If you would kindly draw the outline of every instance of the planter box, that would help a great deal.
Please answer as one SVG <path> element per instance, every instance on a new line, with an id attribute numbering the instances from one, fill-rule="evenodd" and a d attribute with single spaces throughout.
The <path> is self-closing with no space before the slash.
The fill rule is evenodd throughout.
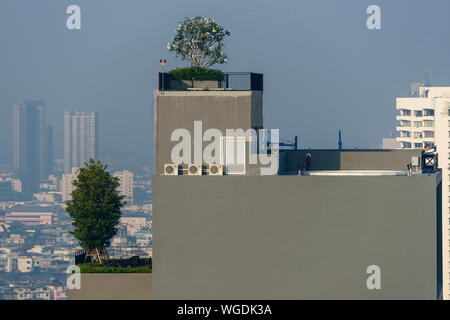
<path id="1" fill-rule="evenodd" d="M 218 88 L 219 86 L 219 81 L 215 80 L 211 80 L 207 81 L 194 81 L 194 85 L 193 88 Z"/>
<path id="2" fill-rule="evenodd" d="M 152 299 L 152 273 L 81 273 L 81 289 L 67 289 L 67 300 L 148 300 Z"/>
<path id="3" fill-rule="evenodd" d="M 214 89 L 219 87 L 219 81 L 215 80 L 201 81 L 194 80 L 193 82 L 189 80 L 170 80 L 170 89 L 180 90 L 184 89 L 193 88 L 209 88 Z"/>

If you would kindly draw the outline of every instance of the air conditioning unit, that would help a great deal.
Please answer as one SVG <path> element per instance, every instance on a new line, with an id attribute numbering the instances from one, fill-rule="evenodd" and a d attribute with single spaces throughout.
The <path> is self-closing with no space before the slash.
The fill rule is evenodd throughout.
<path id="1" fill-rule="evenodd" d="M 221 164 L 210 164 L 209 167 L 209 171 L 208 169 L 209 175 L 223 175 L 223 165 Z"/>
<path id="2" fill-rule="evenodd" d="M 188 175 L 202 175 L 202 165 L 200 164 L 189 164 L 188 167 L 188 172 L 187 170 Z"/>
<path id="3" fill-rule="evenodd" d="M 178 175 L 179 173 L 179 166 L 176 164 L 165 164 L 164 167 L 164 175 Z"/>

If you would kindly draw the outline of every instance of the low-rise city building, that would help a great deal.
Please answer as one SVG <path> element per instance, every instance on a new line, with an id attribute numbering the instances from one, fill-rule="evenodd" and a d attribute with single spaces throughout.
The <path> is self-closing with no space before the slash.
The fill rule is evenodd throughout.
<path id="1" fill-rule="evenodd" d="M 21 223 L 25 225 L 51 225 L 53 221 L 53 212 L 12 212 L 5 215 L 5 222 L 9 224 L 14 223 Z"/>

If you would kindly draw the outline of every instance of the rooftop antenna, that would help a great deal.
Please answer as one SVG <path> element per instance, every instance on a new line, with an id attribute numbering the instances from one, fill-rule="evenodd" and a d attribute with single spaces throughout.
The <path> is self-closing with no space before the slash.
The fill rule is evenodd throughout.
<path id="1" fill-rule="evenodd" d="M 342 149 L 342 141 L 341 130 L 339 130 L 339 139 L 338 143 L 339 151 L 343 150 Z"/>

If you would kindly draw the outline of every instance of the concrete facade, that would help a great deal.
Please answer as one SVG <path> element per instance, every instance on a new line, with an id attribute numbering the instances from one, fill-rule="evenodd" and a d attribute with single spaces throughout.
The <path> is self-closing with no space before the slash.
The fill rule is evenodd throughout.
<path id="1" fill-rule="evenodd" d="M 148 300 L 152 299 L 152 273 L 115 273 L 111 274 L 101 273 L 91 273 L 89 274 L 81 274 L 81 278 L 80 289 L 67 289 L 67 299 L 70 300 Z"/>
<path id="2" fill-rule="evenodd" d="M 358 177 L 314 176 L 215 176 L 192 177 L 154 176 L 153 299 L 437 299 L 442 276 L 440 226 L 440 173 L 431 175 Z M 377 265 L 381 270 L 381 290 L 369 290 L 366 284 L 368 278 L 367 267 Z"/>
<path id="3" fill-rule="evenodd" d="M 190 132 L 192 141 L 191 145 L 192 155 L 190 163 L 196 163 L 194 157 L 194 121 L 202 121 L 202 135 L 207 129 L 214 128 L 220 130 L 225 135 L 227 129 L 241 129 L 246 130 L 252 128 L 258 129 L 263 127 L 262 103 L 263 91 L 223 91 L 203 90 L 201 91 L 156 91 L 155 96 L 155 133 L 156 155 L 156 174 L 163 174 L 164 164 L 172 163 L 171 156 L 171 152 L 174 146 L 180 142 L 171 140 L 172 132 L 176 129 L 182 128 L 186 129 Z M 202 152 L 207 145 L 211 143 L 210 141 L 204 141 L 202 145 Z"/>
<path id="4" fill-rule="evenodd" d="M 352 150 L 322 149 L 324 150 L 316 149 L 303 149 L 305 150 L 285 151 L 280 152 L 280 160 L 279 167 L 280 174 L 297 174 L 299 169 L 306 167 L 306 155 L 311 153 L 311 171 L 326 170 L 384 170 L 407 171 L 407 165 L 411 165 L 413 157 L 418 157 L 419 165 L 422 160 L 422 150 L 400 150 L 396 149 L 390 150 L 380 149 Z"/>

